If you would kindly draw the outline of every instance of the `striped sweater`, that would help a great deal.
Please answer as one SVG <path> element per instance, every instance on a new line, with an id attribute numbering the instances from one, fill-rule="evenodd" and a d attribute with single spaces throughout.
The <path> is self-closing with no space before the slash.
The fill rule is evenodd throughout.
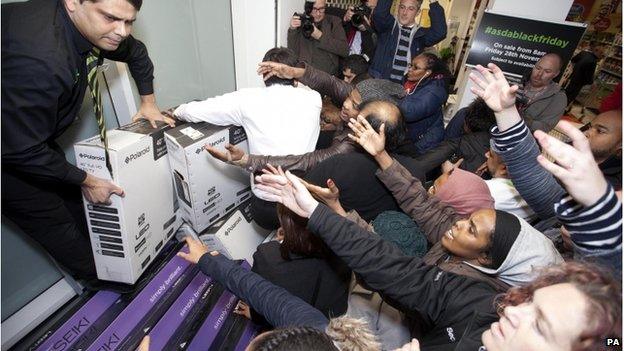
<path id="1" fill-rule="evenodd" d="M 556 215 L 560 222 L 564 224 L 570 233 L 574 246 L 576 258 L 592 260 L 614 269 L 618 277 L 621 277 L 622 256 L 622 202 L 617 198 L 611 185 L 608 186 L 600 200 L 588 207 L 584 207 L 576 202 L 565 190 L 550 173 L 540 166 L 536 159 L 540 152 L 539 147 L 523 120 L 502 133 L 495 125 L 490 132 L 493 138 L 492 147 L 503 159 L 513 182 L 519 192 L 536 213 L 545 218 L 549 215 Z"/>

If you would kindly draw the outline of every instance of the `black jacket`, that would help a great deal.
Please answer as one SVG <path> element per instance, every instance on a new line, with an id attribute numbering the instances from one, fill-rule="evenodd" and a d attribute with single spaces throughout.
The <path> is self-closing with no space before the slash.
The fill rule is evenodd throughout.
<path id="1" fill-rule="evenodd" d="M 60 148 L 55 141 L 75 120 L 82 104 L 87 85 L 86 57 L 93 48 L 92 44 L 83 37 L 68 16 L 61 0 L 32 0 L 27 2 L 4 4 L 2 8 L 2 71 L 1 97 L 2 113 L 2 172 L 9 171 L 43 182 L 79 184 L 85 179 L 86 173 L 66 161 Z M 113 60 L 127 62 L 140 94 L 148 95 L 153 93 L 153 67 L 144 44 L 129 35 L 114 52 L 101 51 L 101 56 Z"/>
<path id="2" fill-rule="evenodd" d="M 276 241 L 260 244 L 253 256 L 254 262 L 252 271 L 274 284 L 283 288 L 295 296 L 300 298 L 320 311 L 328 318 L 339 316 L 346 313 L 349 284 L 351 277 L 351 272 L 343 262 L 334 256 L 324 259 L 291 255 L 291 260 L 284 260 L 280 254 L 280 243 Z"/>
<path id="3" fill-rule="evenodd" d="M 402 211 L 392 194 L 377 177 L 375 173 L 378 169 L 377 162 L 368 155 L 360 152 L 351 152 L 334 156 L 320 163 L 306 174 L 306 179 L 313 184 L 325 187 L 327 179 L 333 179 L 340 191 L 340 201 L 346 211 L 356 210 L 360 216 L 368 222 L 373 220 L 383 211 Z M 397 161 L 407 168 L 414 177 L 424 180 L 424 175 L 421 171 L 422 166 L 419 162 L 409 157 L 395 155 Z"/>
<path id="4" fill-rule="evenodd" d="M 328 207 L 319 204 L 309 219 L 308 228 L 321 237 L 333 252 L 344 260 L 349 267 L 363 279 L 367 286 L 380 293 L 383 299 L 409 316 L 417 315 L 422 317 L 428 328 L 420 340 L 422 350 L 478 350 L 481 345 L 481 334 L 494 322 L 498 320 L 494 304 L 495 290 L 486 283 L 443 271 L 436 267 L 425 265 L 420 258 L 405 256 L 397 247 L 331 211 Z"/>

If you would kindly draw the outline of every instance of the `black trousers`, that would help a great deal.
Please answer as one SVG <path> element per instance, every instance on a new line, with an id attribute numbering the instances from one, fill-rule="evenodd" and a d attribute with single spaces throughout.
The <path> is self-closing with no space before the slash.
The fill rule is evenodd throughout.
<path id="1" fill-rule="evenodd" d="M 566 97 L 567 95 L 567 100 L 568 104 L 569 104 L 574 101 L 574 100 L 577 96 L 584 85 L 580 83 L 571 81 L 565 89 Z"/>
<path id="2" fill-rule="evenodd" d="M 96 273 L 82 201 L 80 186 L 65 184 L 54 185 L 41 183 L 9 171 L 2 170 L 2 214 L 14 222 L 27 234 L 40 244 L 62 265 L 76 278 L 94 278 Z"/>

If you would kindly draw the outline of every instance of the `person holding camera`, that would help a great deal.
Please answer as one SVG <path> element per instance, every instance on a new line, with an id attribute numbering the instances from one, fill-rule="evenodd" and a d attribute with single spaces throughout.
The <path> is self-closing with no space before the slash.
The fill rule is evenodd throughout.
<path id="1" fill-rule="evenodd" d="M 377 3 L 377 0 L 362 0 L 360 5 L 356 7 L 351 7 L 342 15 L 343 23 L 349 47 L 349 55 L 355 54 L 364 56 L 367 61 L 370 61 L 374 55 L 377 42 L 377 35 L 372 25 L 372 13 Z"/>
<path id="2" fill-rule="evenodd" d="M 435 0 L 430 0 L 429 14 L 432 25 L 428 28 L 423 28 L 416 21 L 416 17 L 420 11 L 422 0 L 400 0 L 397 17 L 393 16 L 390 12 L 393 0 L 380 0 L 373 14 L 373 20 L 379 39 L 369 72 L 372 77 L 386 79 L 401 84 L 408 68 L 408 64 L 426 48 L 434 45 L 443 40 L 447 34 L 446 22 L 443 7 Z"/>
<path id="3" fill-rule="evenodd" d="M 305 62 L 316 68 L 333 75 L 339 74 L 339 59 L 346 57 L 349 53 L 349 48 L 347 43 L 346 36 L 340 18 L 333 16 L 326 16 L 325 12 L 326 8 L 326 0 L 316 0 L 315 2 L 306 2 L 306 10 L 304 14 L 294 14 L 291 19 L 290 26 L 287 37 L 287 46 L 299 56 L 299 61 Z"/>

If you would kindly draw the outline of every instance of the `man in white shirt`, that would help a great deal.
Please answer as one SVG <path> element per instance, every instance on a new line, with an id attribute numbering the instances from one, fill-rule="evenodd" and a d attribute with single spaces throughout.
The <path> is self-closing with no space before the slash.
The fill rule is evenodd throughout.
<path id="1" fill-rule="evenodd" d="M 495 202 L 495 209 L 508 212 L 518 216 L 530 222 L 537 217 L 535 213 L 521 196 L 515 187 L 507 172 L 507 168 L 501 157 L 491 149 L 485 153 L 487 169 L 493 179 L 485 181 Z"/>
<path id="2" fill-rule="evenodd" d="M 284 79 L 273 76 L 265 80 L 266 87 L 260 88 L 248 88 L 200 101 L 180 105 L 174 112 L 174 116 L 182 120 L 193 122 L 207 122 L 218 125 L 238 125 L 244 128 L 248 138 L 250 153 L 277 156 L 292 154 L 302 154 L 314 150 L 320 131 L 320 114 L 322 103 L 320 93 L 304 87 L 297 87 L 297 82 L 293 79 Z M 266 53 L 263 61 L 274 61 L 293 66 L 297 65 L 297 57 L 291 50 L 284 48 L 273 48 Z"/>

